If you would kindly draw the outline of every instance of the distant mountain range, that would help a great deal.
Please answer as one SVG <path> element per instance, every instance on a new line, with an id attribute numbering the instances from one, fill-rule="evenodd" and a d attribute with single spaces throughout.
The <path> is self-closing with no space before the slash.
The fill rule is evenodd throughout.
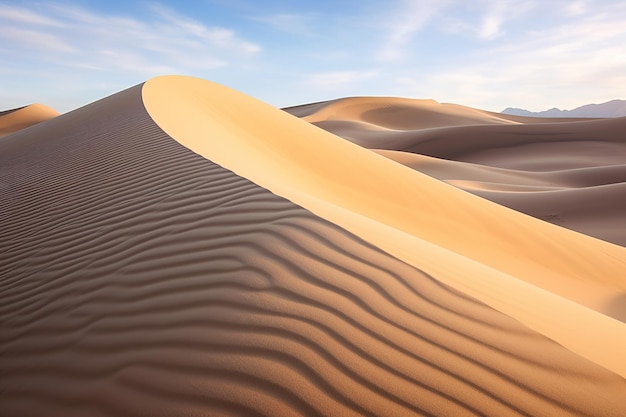
<path id="1" fill-rule="evenodd" d="M 524 109 L 516 108 L 507 108 L 500 113 L 504 114 L 522 116 L 540 117 L 577 118 L 603 118 L 622 117 L 626 116 L 626 100 L 614 100 L 599 104 L 590 104 L 579 107 L 572 110 L 562 110 L 555 108 L 539 112 L 532 112 Z"/>

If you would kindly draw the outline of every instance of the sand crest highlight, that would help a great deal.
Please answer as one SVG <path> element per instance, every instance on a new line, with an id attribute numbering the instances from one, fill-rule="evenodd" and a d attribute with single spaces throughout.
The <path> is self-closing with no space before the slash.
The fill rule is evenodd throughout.
<path id="1" fill-rule="evenodd" d="M 41 104 L 33 104 L 23 107 L 0 112 L 0 137 L 1 137 L 49 119 L 57 116 L 60 114 L 55 110 Z"/>
<path id="2" fill-rule="evenodd" d="M 626 146 L 622 133 L 626 127 L 626 119 L 584 119 L 521 117 L 493 113 L 452 104 L 441 104 L 431 100 L 402 99 L 381 97 L 359 97 L 288 108 L 284 110 L 330 132 L 435 178 L 445 181 L 461 189 L 548 222 L 626 247 L 626 199 L 624 189 L 626 177 Z"/>
<path id="3" fill-rule="evenodd" d="M 626 291 L 623 273 L 626 267 L 626 249 L 545 223 L 473 196 L 388 160 L 370 151 L 338 138 L 268 105 L 220 85 L 189 77 L 170 76 L 150 80 L 143 88 L 144 104 L 156 123 L 167 133 L 185 146 L 248 179 L 340 225 L 398 257 L 506 313 L 590 359 L 626 376 L 626 365 L 617 359 L 626 346 L 623 323 L 588 309 L 610 313 L 609 305 Z M 592 338 L 580 334 L 573 322 L 598 323 Z M 462 280 L 455 271 L 470 271 Z M 559 315 L 551 312 L 557 304 Z"/>
<path id="4" fill-rule="evenodd" d="M 228 88 L 189 77 L 164 77 L 139 85 L 70 112 L 0 138 L 0 327 L 0 415 L 39 416 L 235 415 L 254 416 L 624 416 L 626 384 L 622 364 L 624 324 L 606 315 L 603 292 L 617 292 L 611 265 L 595 264 L 613 256 L 619 263 L 623 248 L 568 231 L 491 203 L 313 126 Z M 537 270 L 523 244 L 534 239 L 548 251 L 556 272 L 543 263 L 550 286 L 581 283 L 596 311 L 530 282 Z M 475 245 L 503 256 L 510 250 L 523 257 L 509 274 L 469 257 L 463 232 L 473 233 Z M 589 253 L 574 265 L 605 273 L 602 279 L 585 271 L 571 278 L 563 265 L 585 244 Z M 514 241 L 498 249 L 489 246 L 497 236 Z M 544 225 L 540 235 L 531 233 L 538 223 Z M 481 243 L 482 232 L 495 235 Z"/>

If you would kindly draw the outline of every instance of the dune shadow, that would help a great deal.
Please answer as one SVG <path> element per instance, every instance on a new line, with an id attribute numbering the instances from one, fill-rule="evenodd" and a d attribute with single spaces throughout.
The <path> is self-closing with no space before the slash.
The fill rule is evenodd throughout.
<path id="1" fill-rule="evenodd" d="M 626 291 L 614 298 L 608 302 L 605 310 L 606 314 L 616 319 L 626 323 Z"/>

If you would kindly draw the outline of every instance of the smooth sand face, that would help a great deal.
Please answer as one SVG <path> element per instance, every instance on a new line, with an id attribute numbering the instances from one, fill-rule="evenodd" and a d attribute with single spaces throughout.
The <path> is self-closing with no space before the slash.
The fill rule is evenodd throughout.
<path id="1" fill-rule="evenodd" d="M 626 176 L 626 148 L 622 133 L 626 127 L 626 119 L 578 119 L 518 117 L 498 114 L 426 100 L 393 99 L 376 97 L 340 99 L 330 102 L 293 107 L 285 110 L 347 140 L 373 150 L 395 161 L 469 192 L 545 221 L 626 247 L 626 193 L 622 190 Z M 369 116 L 371 109 L 381 109 L 375 121 Z M 404 126 L 398 123 L 398 117 L 406 120 Z M 395 122 L 396 129 L 388 128 Z"/>
<path id="2" fill-rule="evenodd" d="M 626 175 L 626 149 L 622 133 L 626 127 L 626 119 L 550 119 L 501 115 L 459 106 L 444 105 L 431 101 L 371 97 L 354 99 L 342 99 L 310 106 L 299 106 L 284 110 L 310 121 L 315 125 L 403 164 L 467 191 L 545 221 L 614 243 L 626 246 L 626 200 L 622 189 Z M 376 121 L 367 120 L 368 108 L 385 108 Z M 408 120 L 406 126 L 393 129 L 386 127 L 396 121 L 399 115 Z M 358 99 L 360 111 L 341 111 L 354 101 Z"/>
<path id="3" fill-rule="evenodd" d="M 409 185 L 419 184 L 424 200 L 415 200 L 410 186 L 401 186 L 416 220 L 427 215 L 435 221 L 439 192 L 469 211 L 482 200 L 288 116 L 232 90 L 193 78 L 160 78 L 0 139 L 0 416 L 264 415 L 625 416 L 626 379 L 623 378 L 624 324 L 453 251 L 446 240 L 426 240 L 436 237 L 422 221 L 417 229 L 384 223 L 373 216 L 389 206 L 376 206 L 379 193 L 370 197 L 374 210 L 365 213 L 354 208 L 362 205 L 363 193 L 378 193 L 386 183 L 390 202 L 398 198 L 394 177 L 376 178 L 377 169 L 393 166 L 408 177 Z M 180 130 L 173 133 L 193 134 L 208 153 L 252 177 L 241 177 L 180 144 L 159 127 L 178 119 Z M 567 239 L 583 239 L 592 257 L 577 261 L 610 272 L 610 266 L 592 264 L 603 256 L 621 256 L 621 248 L 565 231 Z M 263 181 L 333 220 L 332 223 L 258 185 Z M 495 227 L 510 238 L 526 233 L 523 220 Z M 548 224 L 543 231 L 566 253 L 574 244 L 549 231 L 562 230 Z M 587 281 L 612 290 L 611 274 L 603 282 L 590 273 Z M 451 223 L 459 221 L 445 204 L 439 208 Z M 403 262 L 376 246 L 387 248 L 411 263 Z M 463 217 L 472 234 L 481 230 Z M 422 263 L 432 275 L 413 266 Z"/>
<path id="4" fill-rule="evenodd" d="M 440 103 L 431 99 L 413 99 L 390 97 L 351 97 L 324 102 L 292 107 L 283 109 L 287 112 L 312 123 L 316 123 L 332 121 L 358 121 L 367 124 L 393 130 L 401 130 L 456 126 L 495 124 L 543 123 L 568 122 L 587 119 L 557 118 L 542 118 L 514 116 L 486 111 L 456 104 Z"/>
<path id="5" fill-rule="evenodd" d="M 33 125 L 50 119 L 59 115 L 57 111 L 49 107 L 39 104 L 33 104 L 21 108 L 9 110 L 0 113 L 0 137 L 4 136 Z"/>
<path id="6" fill-rule="evenodd" d="M 397 98 L 379 98 L 364 97 L 338 100 L 316 109 L 313 113 L 307 115 L 303 118 L 312 123 L 324 121 L 341 120 L 351 120 L 356 119 L 362 122 L 373 125 L 395 130 L 432 128 L 434 127 L 455 125 L 490 124 L 515 124 L 512 120 L 486 112 L 452 104 L 442 104 L 432 100 L 416 100 Z M 418 118 L 412 117 L 416 111 L 421 113 L 422 117 Z"/>
<path id="7" fill-rule="evenodd" d="M 229 169 L 343 227 L 396 256 L 506 313 L 582 355 L 626 376 L 626 365 L 620 358 L 626 345 L 625 325 L 607 316 L 622 317 L 622 307 L 614 308 L 626 290 L 623 273 L 626 267 L 626 249 L 540 221 L 474 196 L 389 160 L 319 129 L 272 107 L 222 86 L 188 77 L 159 77 L 148 82 L 142 91 L 146 108 L 158 125 L 183 145 Z M 597 323 L 594 336 L 582 335 L 576 323 Z"/>
<path id="8" fill-rule="evenodd" d="M 626 246 L 626 230 L 623 226 L 626 222 L 626 193 L 624 189 L 626 178 L 626 164 L 590 166 L 554 171 L 526 171 L 495 167 L 467 162 L 446 160 L 408 152 L 380 150 L 376 152 L 397 162 L 474 194 L 532 216 L 606 241 Z M 529 156 L 533 161 L 537 158 Z"/>

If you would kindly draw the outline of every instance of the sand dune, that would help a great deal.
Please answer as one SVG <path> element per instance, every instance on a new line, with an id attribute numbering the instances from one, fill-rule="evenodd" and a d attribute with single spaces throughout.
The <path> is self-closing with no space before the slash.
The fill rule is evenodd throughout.
<path id="1" fill-rule="evenodd" d="M 603 302 L 625 291 L 626 285 L 622 278 L 626 260 L 626 249 L 570 232 L 535 220 L 469 195 L 390 161 L 374 153 L 321 131 L 271 107 L 228 89 L 209 83 L 197 83 L 193 78 L 173 77 L 152 79 L 144 90 L 144 98 L 149 112 L 158 124 L 174 138 L 195 151 L 276 193 L 338 223 L 343 210 L 409 234 L 506 273 L 533 283 L 601 311 Z M 149 95 L 154 91 L 160 96 L 166 90 L 172 92 L 167 101 Z M 225 139 L 214 142 L 205 141 L 206 132 Z M 207 102 L 202 97 L 217 96 L 223 100 Z M 234 107 L 246 109 L 234 115 L 228 109 Z M 482 244 L 476 244 L 475 235 L 481 236 Z M 346 164 L 344 155 L 350 155 L 350 164 Z M 252 165 L 240 161 L 256 161 Z"/>
<path id="2" fill-rule="evenodd" d="M 407 152 L 376 150 L 376 152 L 395 161 L 474 194 L 546 221 L 620 245 L 626 246 L 626 165 L 595 166 L 545 172 L 524 171 L 494 167 L 472 163 L 441 159 Z"/>
<path id="3" fill-rule="evenodd" d="M 531 121 L 537 123 L 551 123 L 565 121 L 582 120 L 569 118 L 539 118 L 519 116 L 490 112 L 456 104 L 440 103 L 431 99 L 414 99 L 390 97 L 352 97 L 323 102 L 291 107 L 282 109 L 313 124 L 328 122 L 336 122 L 357 121 L 363 124 L 391 130 L 403 130 L 483 124 L 512 124 L 523 123 Z"/>
<path id="4" fill-rule="evenodd" d="M 619 316 L 620 305 L 598 295 L 619 295 L 626 249 L 559 228 L 476 197 L 332 135 L 244 95 L 212 83 L 185 77 L 162 77 L 0 139 L 1 185 L 5 198 L 0 200 L 0 351 L 0 415 L 46 416 L 99 415 L 324 415 L 525 416 L 624 415 L 626 325 L 606 315 Z M 484 257 L 506 257 L 502 265 Z M 581 286 L 570 294 L 562 287 Z"/>
<path id="5" fill-rule="evenodd" d="M 537 218 L 614 243 L 626 246 L 626 200 L 622 191 L 626 175 L 626 144 L 622 133 L 626 128 L 626 118 L 606 120 L 553 119 L 500 115 L 464 107 L 446 105 L 430 101 L 370 98 L 336 100 L 347 103 L 357 99 L 361 109 L 378 107 L 387 109 L 374 124 L 367 120 L 367 111 L 333 111 L 332 103 L 318 104 L 314 113 L 307 115 L 297 111 L 298 107 L 286 109 L 290 113 L 301 117 L 324 129 L 412 168 L 449 183 L 462 189 Z M 412 122 L 390 129 L 398 114 Z M 461 119 L 468 124 L 473 116 L 473 125 L 459 126 Z M 475 116 L 485 114 L 482 119 Z"/>
<path id="6" fill-rule="evenodd" d="M 32 105 L 0 112 L 0 137 L 17 131 L 57 116 L 60 114 L 57 111 L 41 104 L 32 104 Z"/>

